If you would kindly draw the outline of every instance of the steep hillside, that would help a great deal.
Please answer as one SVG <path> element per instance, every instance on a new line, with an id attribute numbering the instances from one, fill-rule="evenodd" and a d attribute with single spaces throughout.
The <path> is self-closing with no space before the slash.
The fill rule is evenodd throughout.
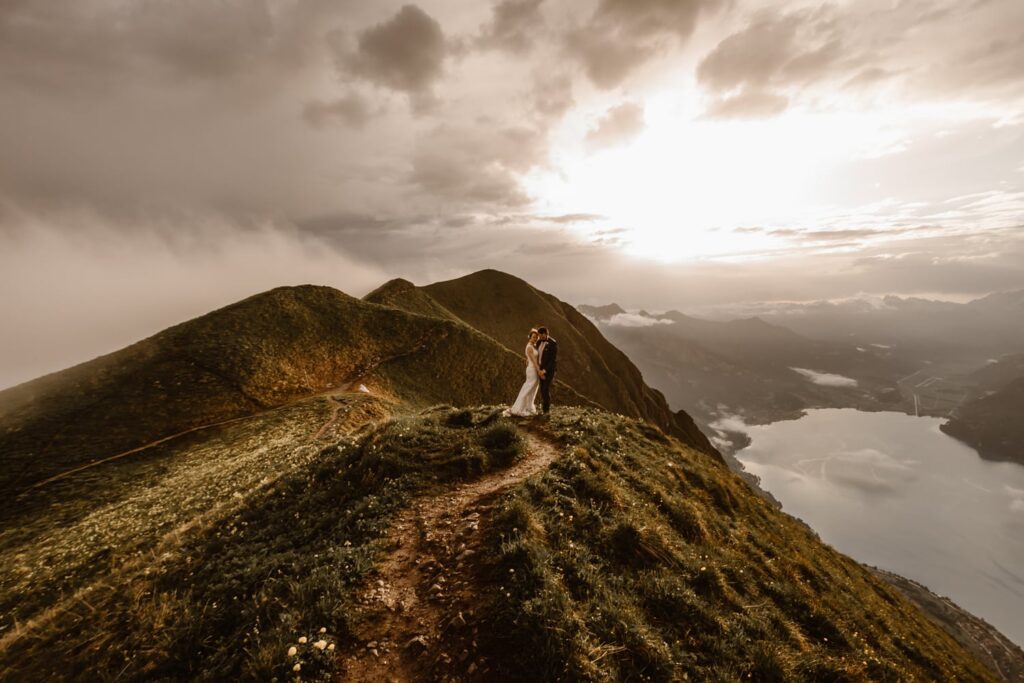
<path id="1" fill-rule="evenodd" d="M 436 283 L 416 289 L 390 283 L 369 296 L 369 300 L 383 300 L 382 290 L 389 292 L 388 303 L 411 310 L 422 309 L 424 295 L 471 326 L 487 334 L 512 351 L 521 355 L 527 332 L 532 326 L 546 325 L 559 343 L 558 378 L 599 405 L 621 414 L 644 418 L 701 449 L 713 452 L 713 447 L 686 412 L 672 412 L 662 394 L 646 385 L 640 372 L 628 357 L 607 340 L 596 327 L 573 307 L 513 276 L 493 270 L 484 270 L 458 279 Z M 390 294 L 399 289 L 405 293 L 402 297 Z"/>
<path id="2" fill-rule="evenodd" d="M 947 423 L 941 425 L 942 431 L 966 443 L 976 449 L 982 457 L 992 460 L 1005 460 L 1024 464 L 1024 386 L 1024 377 L 1019 377 L 996 389 L 961 405 Z"/>
<path id="3" fill-rule="evenodd" d="M 958 628 L 957 608 L 944 603 L 940 626 L 867 569 L 820 542 L 811 529 L 766 503 L 670 415 L 666 423 L 677 439 L 641 417 L 666 409 L 619 352 L 557 300 L 508 277 L 485 273 L 479 281 L 524 300 L 504 312 L 525 318 L 537 307 L 560 340 L 579 355 L 571 382 L 637 412 L 633 418 L 598 409 L 569 383 L 558 385 L 560 404 L 550 416 L 511 421 L 494 402 L 513 395 L 523 378 L 523 360 L 495 339 L 500 326 L 481 317 L 482 332 L 466 324 L 471 312 L 458 297 L 393 282 L 373 294 L 391 306 L 358 300 L 326 287 L 276 289 L 175 327 L 119 352 L 0 393 L 0 493 L 0 681 L 433 680 L 1004 680 L 972 652 L 1000 639 Z M 1004 672 L 1024 671 L 1024 654 L 1007 646 L 997 661 Z"/>
<path id="4" fill-rule="evenodd" d="M 361 301 L 330 288 L 308 286 L 271 290 L 169 329 L 125 349 L 0 393 L 0 453 L 4 453 L 4 466 L 0 472 L 0 495 L 5 499 L 58 473 L 199 427 L 251 415 L 302 397 L 363 382 L 371 384 L 376 392 L 391 393 L 424 405 L 440 401 L 472 404 L 490 402 L 501 396 L 514 396 L 522 377 L 521 360 L 486 336 L 454 320 L 427 317 Z M 582 400 L 566 391 L 571 403 Z"/>
<path id="5" fill-rule="evenodd" d="M 767 505 L 716 459 L 667 436 L 643 422 L 591 409 L 561 408 L 550 419 L 511 423 L 495 408 L 410 410 L 357 392 L 330 396 L 344 417 L 329 422 L 328 398 L 305 399 L 269 423 L 265 414 L 246 418 L 203 444 L 181 444 L 145 484 L 130 476 L 120 501 L 93 500 L 91 512 L 67 526 L 5 538 L 0 678 L 15 680 L 337 680 L 655 680 L 998 680 L 972 653 L 871 572 L 825 545 L 804 525 Z M 72 500 L 72 491 L 46 491 L 55 510 Z M 380 421 L 380 410 L 398 413 Z"/>

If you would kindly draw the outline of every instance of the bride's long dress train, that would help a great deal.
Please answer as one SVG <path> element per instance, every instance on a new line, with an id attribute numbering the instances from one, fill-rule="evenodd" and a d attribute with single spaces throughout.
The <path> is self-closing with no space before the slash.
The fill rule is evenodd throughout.
<path id="1" fill-rule="evenodd" d="M 537 372 L 532 363 L 528 363 L 526 370 L 526 376 L 525 381 L 514 403 L 506 412 L 509 414 L 517 416 L 527 416 L 536 415 L 535 399 L 539 389 L 540 383 L 540 379 Z"/>

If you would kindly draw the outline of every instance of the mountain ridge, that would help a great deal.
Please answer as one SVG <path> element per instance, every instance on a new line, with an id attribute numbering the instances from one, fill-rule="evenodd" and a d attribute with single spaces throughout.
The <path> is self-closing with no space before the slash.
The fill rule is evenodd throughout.
<path id="1" fill-rule="evenodd" d="M 547 325 L 560 345 L 559 368 L 556 375 L 598 404 L 616 412 L 648 419 L 669 433 L 673 433 L 709 452 L 718 453 L 687 412 L 671 410 L 663 394 L 645 384 L 640 372 L 625 354 L 610 343 L 590 321 L 572 306 L 549 294 L 541 292 L 519 278 L 489 268 L 454 279 L 417 288 L 404 281 L 386 284 L 366 296 L 369 301 L 384 300 L 408 310 L 437 306 L 485 333 L 514 353 L 521 354 L 528 330 L 539 325 Z"/>
<path id="2" fill-rule="evenodd" d="M 64 421 L 73 427 L 49 453 L 63 453 L 61 464 L 89 465 L 28 493 L 6 480 L 0 548 L 0 679 L 225 680 L 332 679 L 371 657 L 374 665 L 397 658 L 427 680 L 538 680 L 720 679 L 801 680 L 929 679 L 996 680 L 994 672 L 905 599 L 858 564 L 827 546 L 805 525 L 768 505 L 676 422 L 666 431 L 642 414 L 667 415 L 629 360 L 568 305 L 511 277 L 486 272 L 430 290 L 402 281 L 387 283 L 369 298 L 392 298 L 393 306 L 355 299 L 327 287 L 284 288 L 238 302 L 125 353 L 117 352 L 0 397 L 0 451 L 5 465 L 35 468 L 13 483 L 40 482 L 55 464 L 32 456 Z M 514 349 L 524 324 L 548 323 L 562 344 L 579 351 L 579 367 L 568 364 L 551 416 L 513 422 L 492 402 L 512 397 L 523 379 L 523 359 Z M 234 411 L 241 415 L 121 459 L 93 464 L 94 446 L 139 441 L 189 416 L 193 423 Z M 397 643 L 390 616 L 407 609 L 429 609 L 437 631 Z M 472 303 L 488 300 L 481 278 L 519 303 L 477 315 L 482 331 L 469 323 Z M 398 586 L 394 567 L 416 567 L 415 579 Z M 587 394 L 636 412 L 626 417 L 597 404 Z M 406 565 L 393 563 L 412 547 L 423 550 Z M 485 494 L 470 501 L 459 496 L 476 486 Z M 607 389 L 622 379 L 621 395 Z"/>

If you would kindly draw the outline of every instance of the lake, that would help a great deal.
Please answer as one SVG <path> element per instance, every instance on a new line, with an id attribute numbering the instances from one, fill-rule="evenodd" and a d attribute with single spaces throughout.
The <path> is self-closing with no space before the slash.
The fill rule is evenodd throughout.
<path id="1" fill-rule="evenodd" d="M 745 428 L 753 442 L 735 455 L 747 470 L 761 478 L 762 486 L 781 502 L 785 511 L 806 521 L 827 543 L 858 560 L 914 579 L 997 627 L 1005 636 L 1024 646 L 1024 466 L 982 460 L 974 450 L 939 431 L 940 418 L 916 417 L 894 412 L 869 413 L 851 409 L 815 409 L 801 419 Z"/>

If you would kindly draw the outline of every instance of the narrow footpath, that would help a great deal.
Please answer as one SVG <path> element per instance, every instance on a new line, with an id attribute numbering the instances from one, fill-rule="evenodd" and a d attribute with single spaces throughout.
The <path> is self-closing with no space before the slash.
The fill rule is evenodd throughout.
<path id="1" fill-rule="evenodd" d="M 486 666 L 486 661 L 466 661 L 474 656 L 468 647 L 459 652 L 445 652 L 443 635 L 451 627 L 466 627 L 467 617 L 456 606 L 472 601 L 471 588 L 460 574 L 464 564 L 477 550 L 481 515 L 497 493 L 547 468 L 558 456 L 557 447 L 544 437 L 521 427 L 519 432 L 526 444 L 524 457 L 506 469 L 492 472 L 442 493 L 416 499 L 402 514 L 389 532 L 388 545 L 393 549 L 379 568 L 377 577 L 363 597 L 363 607 L 373 613 L 369 635 L 362 643 L 341 655 L 342 681 L 417 681 L 432 678 L 431 672 L 457 664 L 472 671 Z"/>

